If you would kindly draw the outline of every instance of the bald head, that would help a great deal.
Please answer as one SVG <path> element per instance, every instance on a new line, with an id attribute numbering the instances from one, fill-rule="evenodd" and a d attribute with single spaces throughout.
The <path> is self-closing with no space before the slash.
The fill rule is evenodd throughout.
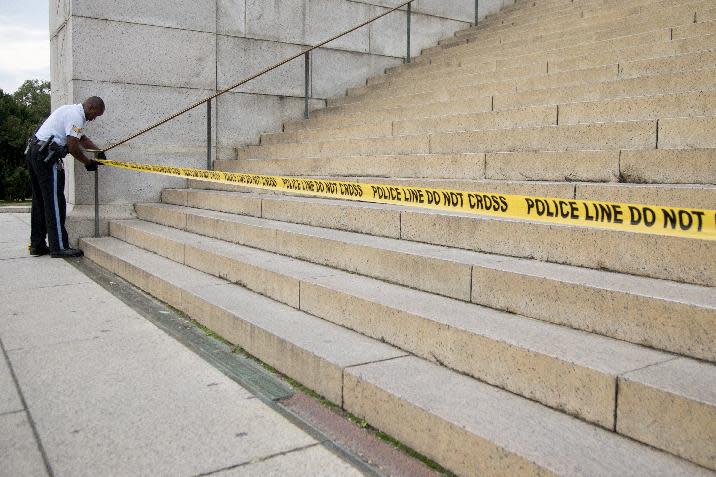
<path id="1" fill-rule="evenodd" d="M 86 120 L 91 121 L 103 114 L 105 110 L 105 106 L 104 102 L 101 98 L 96 96 L 93 96 L 86 99 L 82 104 L 85 114 Z"/>

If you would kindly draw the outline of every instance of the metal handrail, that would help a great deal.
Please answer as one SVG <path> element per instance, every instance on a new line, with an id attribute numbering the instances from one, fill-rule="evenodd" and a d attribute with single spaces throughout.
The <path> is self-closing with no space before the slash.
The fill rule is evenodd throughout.
<path id="1" fill-rule="evenodd" d="M 304 105 L 304 118 L 309 119 L 309 86 L 310 76 L 309 72 L 310 58 L 310 52 L 374 22 L 406 6 L 406 52 L 405 63 L 411 63 L 411 4 L 416 0 L 408 0 L 399 5 L 386 11 L 379 15 L 288 58 L 268 67 L 253 75 L 227 88 L 222 90 L 156 122 L 145 128 L 101 150 L 92 151 L 96 156 L 101 152 L 105 152 L 115 148 L 168 122 L 188 112 L 205 103 L 207 104 L 207 169 L 212 169 L 211 156 L 211 110 L 211 101 L 216 98 L 263 75 L 280 67 L 300 57 L 304 56 L 305 74 Z M 95 171 L 95 236 L 99 237 L 98 171 Z M 475 26 L 478 22 L 479 0 L 475 0 Z"/>
<path id="2" fill-rule="evenodd" d="M 253 80 L 298 58 L 308 54 L 312 51 L 321 47 L 352 32 L 370 24 L 383 17 L 401 8 L 411 4 L 414 0 L 409 0 L 373 18 L 303 51 L 277 63 L 264 69 L 257 73 L 231 86 L 193 104 L 151 125 L 133 134 L 122 140 L 107 147 L 102 150 L 104 152 L 108 151 L 156 128 L 178 117 L 203 104 Z"/>

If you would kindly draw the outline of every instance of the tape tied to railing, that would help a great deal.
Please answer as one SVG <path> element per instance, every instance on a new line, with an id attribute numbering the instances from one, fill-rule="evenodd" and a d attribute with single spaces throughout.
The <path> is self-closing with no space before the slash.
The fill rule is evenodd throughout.
<path id="1" fill-rule="evenodd" d="M 98 160 L 104 165 L 135 171 L 152 173 L 204 181 L 329 198 L 406 206 L 515 219 L 657 235 L 707 240 L 716 240 L 716 210 L 543 197 L 417 187 L 394 184 L 376 184 L 296 177 L 289 177 L 206 170 L 105 160 Z"/>

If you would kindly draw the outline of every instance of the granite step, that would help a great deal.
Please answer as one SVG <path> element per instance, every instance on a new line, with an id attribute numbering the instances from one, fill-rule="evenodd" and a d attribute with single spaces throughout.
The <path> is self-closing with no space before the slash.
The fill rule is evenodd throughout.
<path id="1" fill-rule="evenodd" d="M 674 460 L 672 455 L 654 453 L 653 449 L 631 441 L 615 442 L 616 435 L 550 410 L 544 411 L 537 403 L 527 402 L 513 395 L 453 373 L 439 366 L 414 357 L 406 357 L 381 363 L 352 368 L 346 371 L 344 401 L 346 409 L 412 447 L 418 449 L 460 475 L 540 475 L 641 476 L 713 475 L 713 471 Z M 664 415 L 650 413 L 649 417 L 662 422 Z"/>
<path id="2" fill-rule="evenodd" d="M 215 162 L 215 168 L 219 170 L 281 176 L 324 176 L 342 179 L 346 177 L 361 176 L 372 182 L 378 177 L 391 178 L 412 178 L 504 181 L 496 184 L 487 184 L 496 191 L 506 193 L 505 189 L 493 188 L 505 181 L 536 181 L 611 182 L 657 184 L 716 184 L 716 148 L 691 149 L 668 149 L 596 151 L 592 150 L 570 151 L 533 151 L 514 153 L 480 153 L 355 156 L 336 156 L 325 158 L 254 160 L 220 160 Z"/>
<path id="3" fill-rule="evenodd" d="M 236 243 L 460 300 L 474 303 L 654 348 L 716 362 L 716 302 L 709 288 L 606 272 L 460 250 L 300 224 L 292 224 L 261 218 L 194 209 L 184 209 L 175 213 L 185 213 L 187 225 L 185 229 L 197 234 L 227 240 Z M 144 206 L 137 211 L 144 222 L 116 222 L 112 224 L 112 235 L 131 242 L 130 234 L 160 235 L 166 230 L 154 224 L 167 223 L 156 210 L 149 211 Z M 174 246 L 162 243 L 163 250 L 173 250 Z M 647 316 L 641 312 L 647 308 L 652 312 Z"/>
<path id="4" fill-rule="evenodd" d="M 675 73 L 657 74 L 631 78 L 618 78 L 592 82 L 578 82 L 560 86 L 545 84 L 540 80 L 531 87 L 518 90 L 514 84 L 505 89 L 489 84 L 484 91 L 477 89 L 466 94 L 464 88 L 460 95 L 458 90 L 410 94 L 401 98 L 397 105 L 366 102 L 351 103 L 315 111 L 310 120 L 299 122 L 288 122 L 285 127 L 287 131 L 329 126 L 340 127 L 366 122 L 413 119 L 449 115 L 521 109 L 534 106 L 553 105 L 577 102 L 606 101 L 660 95 L 669 95 L 716 90 L 715 70 L 712 64 L 700 69 Z M 429 102 L 415 104 L 409 100 L 413 95 Z"/>
<path id="5" fill-rule="evenodd" d="M 384 184 L 402 187 L 420 187 L 436 189 L 502 194 L 535 196 L 636 204 L 645 204 L 654 206 L 711 209 L 716 205 L 716 186 L 710 185 L 678 184 L 660 184 L 654 185 L 611 183 L 597 183 L 508 180 L 510 181 L 401 178 L 344 177 L 340 179 L 345 182 Z"/>
<path id="6" fill-rule="evenodd" d="M 616 381 L 621 375 L 673 359 L 672 355 L 599 336 L 443 297 L 283 256 L 175 229 L 135 221 L 128 224 L 112 222 L 111 235 L 141 248 L 160 254 L 203 272 L 223 278 L 323 319 L 345 327 L 458 371 L 612 430 L 615 425 Z"/>
<path id="7" fill-rule="evenodd" d="M 330 395 L 348 411 L 364 417 L 371 423 L 458 473 L 470 476 L 480 464 L 486 473 L 499 473 L 511 469 L 515 463 L 527 463 L 532 471 L 548 471 L 555 475 L 572 475 L 574 469 L 588 465 L 590 475 L 712 475 L 707 470 L 525 399 L 419 358 L 406 356 L 399 350 L 336 326 L 224 281 L 112 238 L 83 240 L 81 245 L 88 257 L 151 293 L 164 296 L 169 303 L 222 334 L 231 342 L 239 345 L 274 367 L 294 378 L 319 387 L 319 391 Z M 461 442 L 458 455 L 448 442 Z M 555 435 L 572 437 L 554 444 Z M 652 388 L 648 389 L 663 394 L 660 388 Z M 446 396 L 443 389 L 452 389 Z"/>
<path id="8" fill-rule="evenodd" d="M 420 84 L 424 82 L 437 82 L 441 77 L 448 75 L 463 83 L 468 80 L 473 83 L 518 81 L 529 77 L 613 65 L 630 65 L 625 70 L 623 77 L 635 77 L 647 75 L 648 71 L 640 70 L 641 62 L 649 60 L 654 62 L 653 69 L 658 73 L 660 68 L 666 71 L 691 71 L 714 65 L 712 52 L 716 45 L 716 35 L 661 42 L 617 49 L 595 45 L 595 51 L 590 53 L 580 53 L 578 48 L 573 56 L 525 55 L 514 58 L 489 58 L 477 57 L 470 59 L 464 59 L 453 65 L 429 65 L 419 69 L 415 67 L 402 73 L 382 76 L 382 80 L 372 80 L 367 85 L 374 85 L 388 81 L 391 86 L 396 87 L 406 84 Z"/>
<path id="9" fill-rule="evenodd" d="M 285 374 L 299 381 L 338 405 L 342 405 L 343 370 L 348 367 L 405 356 L 405 352 L 311 315 L 215 276 L 205 273 L 176 261 L 147 251 L 112 237 L 97 239 L 81 239 L 80 245 L 86 256 L 106 269 L 184 313 L 231 342 Z"/>
<path id="10" fill-rule="evenodd" d="M 653 59 L 699 52 L 713 48 L 715 31 L 707 36 L 697 36 L 672 40 L 673 29 L 664 29 L 630 37 L 613 39 L 566 47 L 561 42 L 555 50 L 508 57 L 485 58 L 479 57 L 458 62 L 451 72 L 456 82 L 445 85 L 438 74 L 413 76 L 385 75 L 382 82 L 372 81 L 369 85 L 348 89 L 348 96 L 329 100 L 329 106 L 361 100 L 361 94 L 369 93 L 384 97 L 408 94 L 414 91 L 458 91 L 461 85 L 495 89 L 499 86 L 503 89 L 512 82 L 517 91 L 536 87 L 535 82 L 545 85 L 546 78 L 564 83 L 593 82 L 619 78 L 618 64 Z M 519 78 L 507 79 L 495 85 L 495 79 L 484 73 L 513 66 L 516 62 L 543 65 L 549 73 Z M 637 45 L 631 46 L 626 43 L 627 39 Z M 590 78 L 589 71 L 595 76 Z"/>
<path id="11" fill-rule="evenodd" d="M 610 6 L 596 5 L 590 9 L 566 9 L 544 14 L 533 12 L 522 20 L 507 20 L 501 24 L 485 25 L 458 31 L 453 37 L 439 40 L 439 46 L 431 51 L 436 51 L 440 48 L 460 47 L 459 45 L 478 45 L 481 41 L 499 38 L 506 42 L 511 43 L 517 34 L 538 41 L 542 38 L 554 39 L 557 35 L 573 35 L 589 31 L 603 31 L 616 28 L 629 29 L 649 22 L 654 23 L 671 17 L 672 22 L 678 21 L 694 22 L 695 13 L 699 11 L 703 12 L 708 10 L 708 0 L 687 0 L 680 2 L 669 1 L 661 2 L 651 2 L 641 5 L 632 1 Z"/>
<path id="12" fill-rule="evenodd" d="M 332 99 L 329 104 L 346 104 L 372 98 L 388 98 L 433 92 L 464 93 L 464 87 L 478 89 L 485 94 L 510 93 L 563 85 L 567 86 L 619 80 L 619 64 L 647 59 L 658 59 L 668 65 L 669 56 L 664 57 L 664 47 L 649 45 L 644 47 L 635 47 L 612 51 L 599 50 L 599 61 L 595 61 L 596 55 L 577 55 L 567 59 L 553 56 L 551 53 L 543 57 L 529 56 L 525 57 L 528 61 L 537 62 L 537 66 L 550 71 L 526 76 L 498 80 L 487 73 L 496 70 L 498 64 L 512 59 L 502 59 L 482 60 L 477 66 L 473 64 L 468 67 L 456 67 L 449 73 L 453 80 L 448 84 L 441 80 L 441 74 L 423 75 L 404 78 L 398 75 L 383 75 L 380 81 L 371 81 L 367 85 L 348 89 L 348 96 Z M 700 52 L 707 48 L 699 37 L 667 42 L 671 56 Z M 714 33 L 702 38 L 713 39 Z M 705 65 L 701 68 L 713 68 L 713 66 Z"/>
<path id="13" fill-rule="evenodd" d="M 697 30 L 693 30 L 695 36 L 679 39 L 673 39 L 671 27 L 660 27 L 653 29 L 641 26 L 643 32 L 626 34 L 620 29 L 587 34 L 571 38 L 542 39 L 527 46 L 523 43 L 493 45 L 480 43 L 480 48 L 466 49 L 451 51 L 422 57 L 410 66 L 397 66 L 387 70 L 389 76 L 396 75 L 406 78 L 423 74 L 432 75 L 437 72 L 452 69 L 457 72 L 470 68 L 483 69 L 500 69 L 549 61 L 549 71 L 554 71 L 553 66 L 563 62 L 567 63 L 576 59 L 591 58 L 591 66 L 685 53 L 708 49 L 713 44 L 712 35 L 697 34 Z M 540 44 L 540 48 L 535 48 L 535 43 Z"/>
<path id="14" fill-rule="evenodd" d="M 505 219 L 470 214 L 441 212 L 423 209 L 291 196 L 276 194 L 246 194 L 206 190 L 187 193 L 175 192 L 174 203 L 235 213 L 248 209 L 261 212 L 248 214 L 276 220 L 331 228 L 482 252 L 613 271 L 708 286 L 716 285 L 716 271 L 710 266 L 716 254 L 716 243 L 709 241 L 605 230 L 571 226 Z M 180 214 L 162 224 L 183 228 L 186 224 L 185 214 Z M 169 205 L 138 205 L 137 210 L 144 208 L 158 209 Z"/>
<path id="15" fill-rule="evenodd" d="M 486 62 L 491 60 L 497 62 L 498 67 L 531 63 L 544 60 L 562 60 L 580 55 L 596 55 L 595 59 L 600 58 L 599 54 L 607 52 L 615 56 L 624 55 L 624 60 L 641 58 L 669 53 L 686 52 L 698 48 L 697 42 L 701 35 L 708 34 L 709 27 L 694 28 L 693 13 L 679 14 L 679 18 L 667 18 L 657 23 L 644 23 L 632 28 L 616 27 L 612 25 L 605 25 L 600 29 L 590 28 L 586 30 L 561 31 L 551 35 L 544 35 L 512 41 L 501 38 L 492 40 L 479 39 L 474 43 L 459 45 L 447 49 L 438 48 L 418 57 L 414 63 L 388 69 L 389 76 L 412 76 L 444 70 L 448 67 L 455 67 L 480 64 L 489 67 Z M 711 22 L 716 18 L 703 16 L 701 23 Z M 673 29 L 679 29 L 681 38 L 673 38 Z M 380 77 L 372 77 L 367 83 L 381 82 Z"/>
<path id="16" fill-rule="evenodd" d="M 239 151 L 239 159 L 262 159 L 324 157 L 339 155 L 366 155 L 399 154 L 507 152 L 544 150 L 565 151 L 573 150 L 632 149 L 657 149 L 657 138 L 662 148 L 679 148 L 684 139 L 677 136 L 683 128 L 696 127 L 698 132 L 682 147 L 695 148 L 707 148 L 716 147 L 716 136 L 710 136 L 713 126 L 713 117 L 699 118 L 684 118 L 655 121 L 630 121 L 607 123 L 596 123 L 484 130 L 460 132 L 377 137 L 296 143 L 281 143 L 262 146 L 251 146 Z"/>
<path id="17" fill-rule="evenodd" d="M 613 100 L 579 102 L 477 113 L 455 114 L 419 119 L 406 119 L 394 121 L 382 121 L 354 126 L 327 125 L 322 127 L 261 135 L 261 145 L 305 142 L 338 139 L 409 135 L 440 132 L 470 131 L 490 129 L 502 129 L 599 122 L 616 122 L 692 116 L 716 116 L 716 91 L 697 91 L 684 93 L 633 97 Z"/>
<path id="18" fill-rule="evenodd" d="M 695 13 L 708 11 L 708 0 L 688 0 L 680 3 L 670 2 L 654 2 L 650 5 L 634 7 L 632 1 L 619 13 L 600 10 L 597 15 L 581 17 L 581 12 L 567 11 L 561 16 L 552 16 L 556 21 L 551 23 L 533 16 L 527 24 L 509 23 L 491 28 L 472 32 L 468 29 L 457 32 L 455 37 L 441 40 L 438 48 L 431 49 L 430 53 L 455 47 L 457 53 L 469 48 L 479 48 L 483 41 L 498 38 L 510 46 L 520 44 L 513 39 L 518 35 L 532 42 L 546 41 L 584 36 L 593 33 L 600 33 L 619 30 L 623 33 L 643 32 L 644 26 L 654 29 L 664 26 L 682 25 L 694 22 Z"/>

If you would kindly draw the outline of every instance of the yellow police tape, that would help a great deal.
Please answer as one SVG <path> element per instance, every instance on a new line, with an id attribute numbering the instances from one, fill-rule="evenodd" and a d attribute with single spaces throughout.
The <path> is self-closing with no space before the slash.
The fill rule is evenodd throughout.
<path id="1" fill-rule="evenodd" d="M 206 181 L 331 198 L 418 207 L 501 217 L 633 232 L 711 240 L 716 240 L 716 210 L 699 209 L 577 200 L 572 199 L 511 195 L 402 186 L 398 185 L 356 183 L 317 179 L 260 175 L 142 164 L 107 160 L 99 160 L 102 164 L 135 171 L 147 172 Z"/>

